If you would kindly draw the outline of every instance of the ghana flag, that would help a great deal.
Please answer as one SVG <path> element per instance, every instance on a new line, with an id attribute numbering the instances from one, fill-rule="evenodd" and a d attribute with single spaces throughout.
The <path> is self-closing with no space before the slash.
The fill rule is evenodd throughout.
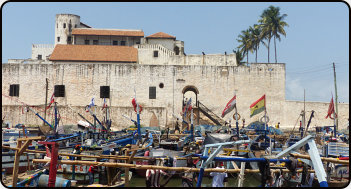
<path id="1" fill-rule="evenodd" d="M 262 96 L 262 97 L 252 104 L 251 103 L 250 110 L 250 117 L 251 117 L 265 110 L 265 95 Z"/>

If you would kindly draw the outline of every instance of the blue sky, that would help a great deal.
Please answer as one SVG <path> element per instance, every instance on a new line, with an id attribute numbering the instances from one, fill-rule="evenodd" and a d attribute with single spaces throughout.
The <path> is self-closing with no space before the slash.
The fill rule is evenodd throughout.
<path id="1" fill-rule="evenodd" d="M 236 40 L 240 32 L 256 24 L 263 10 L 271 5 L 280 7 L 282 14 L 288 14 L 285 21 L 290 25 L 286 29 L 287 36 L 277 43 L 277 54 L 279 63 L 286 63 L 286 100 L 303 100 L 303 91 L 306 90 L 306 100 L 313 101 L 329 102 L 334 89 L 334 81 L 332 63 L 336 63 L 337 82 L 339 102 L 349 102 L 349 8 L 345 3 L 335 2 L 299 3 L 295 2 L 273 3 L 265 2 L 261 3 L 237 2 L 215 3 L 185 3 L 181 2 L 165 3 L 156 2 L 152 3 L 122 3 L 118 2 L 98 3 L 72 3 L 68 2 L 60 3 L 51 3 L 45 2 L 35 3 L 11 2 L 2 6 L 2 62 L 6 63 L 8 59 L 16 59 L 31 58 L 31 44 L 54 44 L 55 15 L 62 13 L 78 14 L 82 22 L 95 28 L 128 29 L 142 29 L 146 36 L 161 31 L 174 36 L 179 40 L 185 41 L 185 54 L 199 54 L 203 52 L 210 54 L 232 52 L 239 44 Z M 267 63 L 267 49 L 261 45 L 258 55 L 258 62 Z M 274 63 L 274 46 L 271 42 L 270 61 Z M 249 62 L 254 62 L 255 54 L 249 54 Z"/>

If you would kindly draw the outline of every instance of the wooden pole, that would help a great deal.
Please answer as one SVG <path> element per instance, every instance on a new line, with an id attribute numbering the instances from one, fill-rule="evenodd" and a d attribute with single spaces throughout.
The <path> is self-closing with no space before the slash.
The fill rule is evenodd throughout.
<path id="1" fill-rule="evenodd" d="M 339 160 L 335 158 L 331 158 L 321 157 L 321 159 L 322 161 L 335 163 L 342 164 L 347 164 L 348 166 L 349 162 L 348 160 Z M 309 155 L 296 154 L 292 153 L 290 155 L 296 158 L 311 159 Z"/>
<path id="2" fill-rule="evenodd" d="M 26 153 L 27 161 L 27 171 L 30 171 L 31 170 L 30 165 L 29 157 L 28 153 Z M 27 138 L 25 131 L 25 129 L 24 125 L 22 125 L 23 135 L 23 136 Z"/>
<path id="3" fill-rule="evenodd" d="M 104 155 L 97 156 L 89 155 L 75 154 L 63 153 L 59 153 L 60 156 L 67 156 L 78 157 L 95 158 L 113 159 L 128 160 L 129 158 L 129 156 L 122 156 Z M 25 150 L 24 154 L 25 153 L 46 153 L 46 151 L 30 150 Z M 153 157 L 133 157 L 133 159 L 143 160 L 147 160 Z M 12 148 L 8 146 L 2 146 L 2 148 L 10 149 L 14 150 L 18 150 L 20 148 Z M 186 158 L 176 158 L 179 160 L 186 160 Z M 192 159 L 198 159 L 201 157 L 192 157 Z M 155 158 L 158 159 L 162 159 L 160 158 Z M 163 159 L 167 159 L 169 158 L 165 158 Z"/>
<path id="4" fill-rule="evenodd" d="M 18 173 L 20 157 L 24 152 L 31 142 L 31 140 L 27 140 L 22 146 L 22 140 L 18 140 L 17 143 L 17 149 L 15 153 L 15 159 L 13 169 L 13 174 L 12 178 L 13 178 L 12 182 L 12 186 L 15 187 L 16 187 L 17 183 Z"/>
<path id="5" fill-rule="evenodd" d="M 48 78 L 46 78 L 46 91 L 45 95 L 46 93 L 45 97 L 45 101 L 44 114 L 44 118 L 46 121 L 46 111 L 47 103 L 48 89 Z M 43 121 L 43 127 L 45 125 L 45 121 Z"/>
<path id="6" fill-rule="evenodd" d="M 80 165 L 93 165 L 98 166 L 117 167 L 121 167 L 137 169 L 154 169 L 165 170 L 183 172 L 187 171 L 194 172 L 200 172 L 200 168 L 179 167 L 167 167 L 163 166 L 147 165 L 139 165 L 123 163 L 114 163 L 100 162 L 86 161 L 82 161 L 74 160 L 76 161 L 68 160 L 60 160 L 56 163 L 60 164 L 64 164 L 75 165 L 79 164 Z M 236 173 L 240 173 L 240 169 L 224 169 L 208 168 L 203 171 L 208 172 L 217 172 Z M 33 159 L 33 163 L 46 163 L 50 161 L 51 160 L 41 159 Z M 245 173 L 260 173 L 259 169 L 245 169 Z M 283 172 L 289 172 L 289 170 L 287 169 L 282 169 Z M 279 170 L 270 170 L 273 172 L 279 172 Z M 297 170 L 298 173 L 302 172 L 302 170 Z M 314 172 L 314 170 L 309 170 L 309 172 Z"/>
<path id="7" fill-rule="evenodd" d="M 20 156 L 18 152 L 19 151 L 18 149 L 15 153 L 15 157 L 13 169 L 12 182 L 12 187 L 16 187 L 17 186 L 18 170 L 19 163 L 20 159 Z M 17 148 L 20 149 L 22 144 L 22 142 L 21 141 L 17 141 Z"/>
<path id="8" fill-rule="evenodd" d="M 338 117 L 338 98 L 337 91 L 336 76 L 335 67 L 335 63 L 333 62 L 334 77 L 335 93 L 335 103 L 336 113 Z M 334 117 L 336 124 L 336 129 L 335 133 L 338 129 L 338 118 L 336 117 Z"/>
<path id="9" fill-rule="evenodd" d="M 125 170 L 125 187 L 128 187 L 129 185 L 129 168 L 126 167 Z M 128 156 L 128 151 L 126 151 L 125 154 L 125 156 Z M 124 161 L 127 163 L 128 163 L 129 160 Z"/>

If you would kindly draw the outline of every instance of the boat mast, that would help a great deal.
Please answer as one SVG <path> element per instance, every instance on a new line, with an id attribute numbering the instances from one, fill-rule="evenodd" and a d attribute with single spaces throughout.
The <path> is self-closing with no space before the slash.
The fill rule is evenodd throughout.
<path id="1" fill-rule="evenodd" d="M 336 112 L 336 116 L 334 115 L 335 125 L 336 125 L 336 129 L 335 133 L 338 129 L 338 119 L 339 118 L 335 117 L 338 116 L 338 101 L 337 90 L 336 79 L 335 64 L 333 61 L 334 78 L 335 92 L 335 104 Z"/>
<path id="2" fill-rule="evenodd" d="M 47 103 L 48 89 L 48 78 L 46 78 L 46 91 L 45 95 L 46 93 L 45 99 L 44 114 L 44 119 L 46 119 L 46 111 Z M 45 121 L 43 121 L 43 127 L 45 125 Z"/>
<path id="3" fill-rule="evenodd" d="M 304 108 L 303 112 L 302 123 L 301 128 L 302 126 L 301 135 L 301 140 L 303 136 L 303 132 L 305 128 L 305 119 L 306 121 L 305 117 L 306 113 L 305 108 L 305 88 L 304 90 Z"/>

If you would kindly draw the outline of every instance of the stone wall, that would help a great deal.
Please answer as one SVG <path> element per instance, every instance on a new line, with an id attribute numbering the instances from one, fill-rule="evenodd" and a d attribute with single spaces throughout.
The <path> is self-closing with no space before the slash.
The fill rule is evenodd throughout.
<path id="1" fill-rule="evenodd" d="M 40 55 L 42 56 L 42 60 L 46 60 L 48 56 L 52 53 L 54 49 L 54 45 L 50 44 L 33 44 L 32 47 L 32 52 L 31 59 L 36 60 L 34 59 L 38 59 L 38 55 Z"/>
<path id="2" fill-rule="evenodd" d="M 129 121 L 123 120 L 122 114 L 130 115 L 132 111 L 131 101 L 134 96 L 134 87 L 137 93 L 137 100 L 146 110 L 142 113 L 141 124 L 148 125 L 153 111 L 159 120 L 161 126 L 173 124 L 172 113 L 179 114 L 182 108 L 183 95 L 181 91 L 188 86 L 194 86 L 199 92 L 197 99 L 219 116 L 226 104 L 233 96 L 236 89 L 238 111 L 245 120 L 247 124 L 262 117 L 263 113 L 250 118 L 249 106 L 266 93 L 267 105 L 267 112 L 270 118 L 270 124 L 275 124 L 279 121 L 282 127 L 294 125 L 298 116 L 303 108 L 303 102 L 285 101 L 285 64 L 252 64 L 248 66 L 222 66 L 200 65 L 167 65 L 115 64 L 95 64 L 85 63 L 79 64 L 70 62 L 62 64 L 2 64 L 2 111 L 8 115 L 5 120 L 21 120 L 17 118 L 21 113 L 21 102 L 36 106 L 45 104 L 45 78 L 49 78 L 49 100 L 55 85 L 65 85 L 65 97 L 57 98 L 58 105 L 64 106 L 60 112 L 63 117 L 73 116 L 66 106 L 70 106 L 79 109 L 79 112 L 84 113 L 84 106 L 89 104 L 92 97 L 95 97 L 95 104 L 99 107 L 96 113 L 101 114 L 100 110 L 103 102 L 99 95 L 100 86 L 110 85 L 110 97 L 107 101 L 113 112 L 113 128 L 124 128 Z M 330 120 L 324 119 L 329 103 L 306 102 L 306 111 L 315 110 L 318 115 L 312 120 L 312 124 L 321 125 L 330 125 Z M 339 106 L 340 118 L 339 125 L 346 125 L 349 104 L 343 104 Z M 19 97 L 8 98 L 9 84 L 20 84 Z M 35 124 L 41 121 L 33 115 L 25 120 L 25 124 Z M 156 87 L 156 99 L 149 99 L 149 87 Z M 81 119 L 75 115 L 63 123 L 67 124 L 74 124 Z M 232 116 L 231 112 L 223 118 L 227 120 Z M 163 82 L 164 88 L 160 87 Z"/>

